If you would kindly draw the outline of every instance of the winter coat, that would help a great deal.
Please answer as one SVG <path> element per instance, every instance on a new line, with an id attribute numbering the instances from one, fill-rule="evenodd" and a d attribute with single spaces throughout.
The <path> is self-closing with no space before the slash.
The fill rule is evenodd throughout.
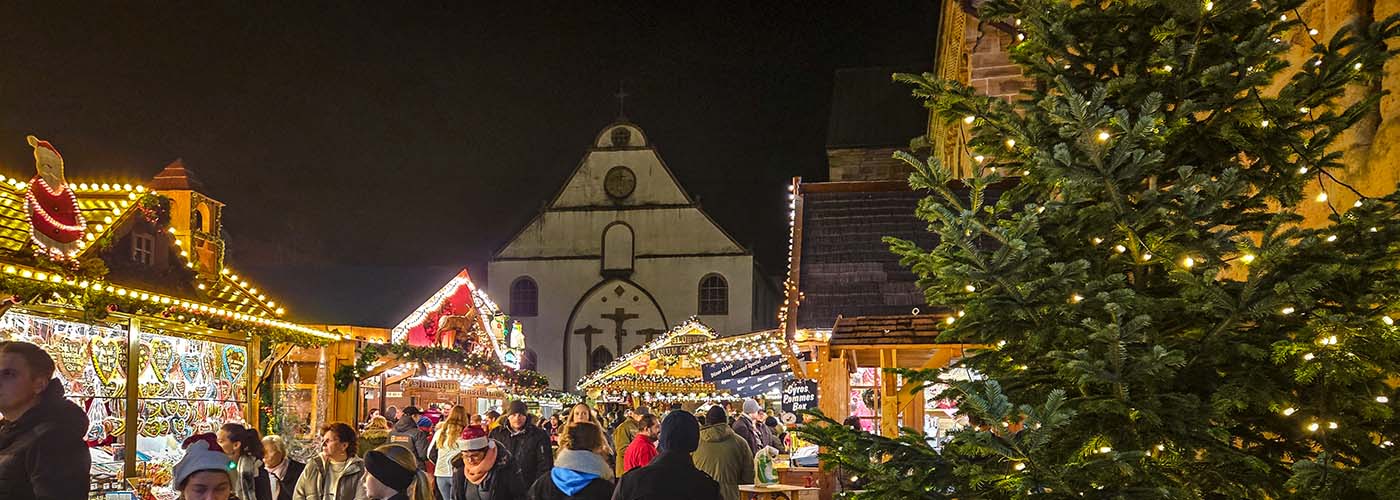
<path id="1" fill-rule="evenodd" d="M 553 454 L 551 442 L 547 433 L 535 425 L 531 416 L 527 421 L 522 431 L 514 432 L 507 423 L 491 432 L 490 437 L 503 444 L 510 455 L 523 484 L 527 487 L 540 477 L 548 474 L 553 465 Z"/>
<path id="2" fill-rule="evenodd" d="M 390 437 L 388 430 L 380 429 L 367 429 L 359 434 L 357 441 L 357 456 L 362 458 L 370 451 L 388 442 Z M 409 446 L 404 447 L 412 449 Z"/>
<path id="3" fill-rule="evenodd" d="M 243 455 L 236 460 L 236 468 L 229 470 L 233 488 L 233 496 L 241 500 L 272 500 L 270 475 L 265 468 L 262 461 L 251 456 Z"/>
<path id="4" fill-rule="evenodd" d="M 658 452 L 655 438 L 639 433 L 625 451 L 624 466 L 624 470 L 627 471 L 647 465 L 658 455 Z"/>
<path id="5" fill-rule="evenodd" d="M 453 489 L 457 498 L 443 500 L 522 500 L 526 498 L 527 486 L 521 479 L 514 465 L 510 452 L 501 443 L 497 443 L 497 459 L 491 470 L 479 486 L 467 481 L 464 474 L 465 452 L 451 460 Z"/>
<path id="6" fill-rule="evenodd" d="M 363 486 L 364 461 L 357 457 L 350 457 L 338 482 L 332 484 L 330 465 L 324 457 L 317 457 L 308 461 L 293 494 L 293 500 L 329 500 L 334 490 L 336 500 L 367 500 L 367 495 Z"/>
<path id="7" fill-rule="evenodd" d="M 529 492 L 528 500 L 562 500 L 566 499 L 589 500 L 611 500 L 614 490 L 614 483 L 609 480 L 612 476 L 612 466 L 596 453 L 583 450 L 563 450 L 555 460 L 555 464 L 549 475 L 542 476 L 534 483 Z"/>
<path id="8" fill-rule="evenodd" d="M 741 500 L 738 484 L 754 484 L 754 458 L 747 444 L 724 422 L 701 427 L 699 446 L 692 456 L 696 467 L 707 474 L 718 483 L 724 500 Z"/>
<path id="9" fill-rule="evenodd" d="M 64 398 L 63 385 L 54 378 L 39 395 L 37 404 L 14 421 L 0 421 L 0 492 L 0 496 L 12 500 L 53 500 L 86 499 L 88 495 L 91 460 L 84 438 L 89 423 L 86 415 L 78 406 Z"/>
<path id="10" fill-rule="evenodd" d="M 689 453 L 665 451 L 648 465 L 631 471 L 622 477 L 612 500 L 722 500 L 718 484 L 706 474 L 695 467 Z"/>
<path id="11" fill-rule="evenodd" d="M 639 423 L 632 419 L 625 419 L 613 432 L 612 438 L 613 442 L 613 450 L 615 450 L 615 476 L 620 477 L 625 471 L 624 467 L 625 451 L 640 430 Z"/>
<path id="12" fill-rule="evenodd" d="M 733 431 L 750 445 L 751 455 L 767 446 L 771 439 L 771 433 L 763 423 L 756 423 L 748 415 L 740 415 L 732 425 Z"/>
<path id="13" fill-rule="evenodd" d="M 305 468 L 305 464 L 288 458 L 284 458 L 288 463 L 282 479 L 275 479 L 269 470 L 269 478 L 280 483 L 278 493 L 275 500 L 292 500 L 297 483 Z"/>
<path id="14" fill-rule="evenodd" d="M 402 445 L 414 453 L 420 464 L 428 460 L 429 444 L 428 435 L 418 427 L 416 418 L 409 415 L 404 415 L 393 425 L 393 431 L 389 433 L 389 442 Z"/>

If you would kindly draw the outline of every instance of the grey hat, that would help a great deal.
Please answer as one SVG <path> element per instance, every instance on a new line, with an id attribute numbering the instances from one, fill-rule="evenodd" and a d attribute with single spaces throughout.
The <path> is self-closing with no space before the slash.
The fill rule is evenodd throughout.
<path id="1" fill-rule="evenodd" d="M 749 414 L 763 410 L 754 398 L 747 398 L 743 400 L 743 414 Z"/>

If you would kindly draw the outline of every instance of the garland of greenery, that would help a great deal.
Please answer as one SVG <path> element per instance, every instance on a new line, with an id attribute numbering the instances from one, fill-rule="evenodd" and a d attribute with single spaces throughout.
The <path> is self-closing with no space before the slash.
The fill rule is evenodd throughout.
<path id="1" fill-rule="evenodd" d="M 459 349 L 436 346 L 413 346 L 401 344 L 371 344 L 361 347 L 359 356 L 353 365 L 345 365 L 337 368 L 334 377 L 337 390 L 345 390 L 353 383 L 364 378 L 367 374 L 370 366 L 379 358 L 391 355 L 408 362 L 440 363 L 456 365 L 462 367 L 472 374 L 485 376 L 501 382 L 508 392 L 517 392 L 543 390 L 548 387 L 548 378 L 534 370 L 514 369 L 504 365 L 493 355 L 485 355 L 466 352 Z"/>

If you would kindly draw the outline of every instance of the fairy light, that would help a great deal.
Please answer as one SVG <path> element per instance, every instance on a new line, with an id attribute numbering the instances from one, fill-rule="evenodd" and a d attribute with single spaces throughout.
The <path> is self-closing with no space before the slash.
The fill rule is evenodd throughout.
<path id="1" fill-rule="evenodd" d="M 1316 356 L 1312 353 L 1306 353 L 1302 358 L 1306 361 L 1312 361 L 1315 357 Z"/>
<path id="2" fill-rule="evenodd" d="M 1393 326 L 1394 324 L 1394 319 L 1387 315 L 1383 315 L 1385 316 L 1382 316 L 1381 320 L 1385 325 L 1389 326 Z"/>
<path id="3" fill-rule="evenodd" d="M 1111 135 L 1108 131 L 1100 130 L 1097 135 L 1097 140 L 1100 142 L 1105 142 L 1109 140 Z"/>
<path id="4" fill-rule="evenodd" d="M 1103 242 L 1103 238 L 1095 237 L 1091 240 L 1094 245 L 1097 245 Z"/>
<path id="5" fill-rule="evenodd" d="M 1301 174 L 1305 174 L 1309 171 L 1308 167 L 1304 166 L 1303 166 L 1298 169 L 1298 173 Z"/>
<path id="6" fill-rule="evenodd" d="M 1013 469 L 1017 471 L 1021 471 L 1025 469 L 1026 467 L 1025 463 L 1021 462 L 1017 462 L 1013 465 Z"/>
<path id="7" fill-rule="evenodd" d="M 1084 298 L 1083 296 L 1077 293 L 1071 295 L 1070 299 L 1070 303 L 1076 304 L 1081 302 Z"/>
<path id="8" fill-rule="evenodd" d="M 1119 253 L 1125 253 L 1127 249 L 1126 247 L 1120 244 L 1114 247 L 1115 251 Z"/>
<path id="9" fill-rule="evenodd" d="M 1335 235 L 1328 235 L 1325 240 L 1325 241 L 1330 242 L 1334 242 L 1339 238 Z"/>
<path id="10" fill-rule="evenodd" d="M 1008 139 L 1004 142 L 1008 148 L 1014 148 L 1016 144 L 1016 143 L 1015 139 Z"/>
<path id="11" fill-rule="evenodd" d="M 1308 431 L 1314 432 L 1318 430 L 1320 426 L 1318 422 L 1313 422 L 1309 424 L 1306 427 Z"/>
<path id="12" fill-rule="evenodd" d="M 1291 314 L 1295 312 L 1295 308 L 1291 306 L 1289 306 L 1281 309 L 1280 313 L 1287 315 Z"/>
<path id="13" fill-rule="evenodd" d="M 976 291 L 976 287 L 971 284 L 967 284 L 964 288 L 967 292 L 971 293 Z"/>
<path id="14" fill-rule="evenodd" d="M 1315 197 L 1315 201 L 1320 203 L 1328 201 L 1328 194 L 1325 191 L 1321 192 Z"/>
<path id="15" fill-rule="evenodd" d="M 1153 255 L 1149 252 L 1147 252 L 1142 255 L 1142 259 L 1144 262 L 1149 261 L 1153 258 Z"/>
<path id="16" fill-rule="evenodd" d="M 1111 452 L 1112 452 L 1112 448 L 1108 446 L 1103 446 L 1098 449 L 1099 453 L 1103 454 L 1107 454 Z"/>
<path id="17" fill-rule="evenodd" d="M 1266 119 L 1265 120 L 1261 120 L 1260 124 L 1261 128 L 1265 128 L 1269 127 L 1270 123 L 1270 121 Z"/>
<path id="18" fill-rule="evenodd" d="M 1195 265 L 1195 261 L 1192 257 L 1188 256 L 1182 259 L 1182 266 L 1189 269 Z"/>
<path id="19" fill-rule="evenodd" d="M 1204 8 L 1207 12 L 1213 10 L 1214 5 L 1213 1 L 1206 1 L 1204 4 Z"/>
<path id="20" fill-rule="evenodd" d="M 967 116 L 963 118 L 964 123 L 969 124 L 973 124 L 976 119 L 976 117 L 972 115 Z"/>
<path id="21" fill-rule="evenodd" d="M 1297 410 L 1293 407 L 1288 407 L 1283 410 L 1282 413 L 1285 416 L 1290 416 L 1294 414 Z"/>
<path id="22" fill-rule="evenodd" d="M 1381 404 L 1389 403 L 1389 398 L 1386 396 L 1377 396 L 1374 400 L 1378 403 L 1383 403 Z"/>
<path id="23" fill-rule="evenodd" d="M 1242 263 L 1243 261 L 1246 265 L 1251 263 L 1256 259 L 1255 255 L 1251 254 L 1245 254 L 1241 256 Z"/>

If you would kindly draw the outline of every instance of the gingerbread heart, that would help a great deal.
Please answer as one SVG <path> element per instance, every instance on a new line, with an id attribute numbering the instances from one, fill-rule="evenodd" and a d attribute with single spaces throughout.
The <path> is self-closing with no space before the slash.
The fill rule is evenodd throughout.
<path id="1" fill-rule="evenodd" d="M 117 339 L 98 336 L 92 338 L 89 349 L 90 357 L 96 375 L 105 387 L 114 376 L 122 372 L 120 362 L 122 357 L 122 343 Z"/>
<path id="2" fill-rule="evenodd" d="M 180 359 L 180 368 L 186 382 L 193 385 L 199 380 L 201 368 L 200 358 L 197 352 L 185 352 Z"/>
<path id="3" fill-rule="evenodd" d="M 49 352 L 55 356 L 59 370 L 70 380 L 82 377 L 85 368 L 88 362 L 86 354 L 87 343 L 83 337 L 59 334 L 55 334 L 52 338 L 53 340 L 48 347 Z"/>
<path id="4" fill-rule="evenodd" d="M 152 370 L 161 381 L 166 380 L 166 376 L 174 367 L 176 359 L 174 348 L 171 342 L 166 339 L 157 338 L 150 341 L 150 359 Z"/>
<path id="5" fill-rule="evenodd" d="M 225 380 L 232 382 L 238 382 L 242 376 L 247 364 L 247 354 L 245 348 L 234 346 L 224 346 L 222 350 L 223 354 L 224 372 L 226 376 Z"/>

